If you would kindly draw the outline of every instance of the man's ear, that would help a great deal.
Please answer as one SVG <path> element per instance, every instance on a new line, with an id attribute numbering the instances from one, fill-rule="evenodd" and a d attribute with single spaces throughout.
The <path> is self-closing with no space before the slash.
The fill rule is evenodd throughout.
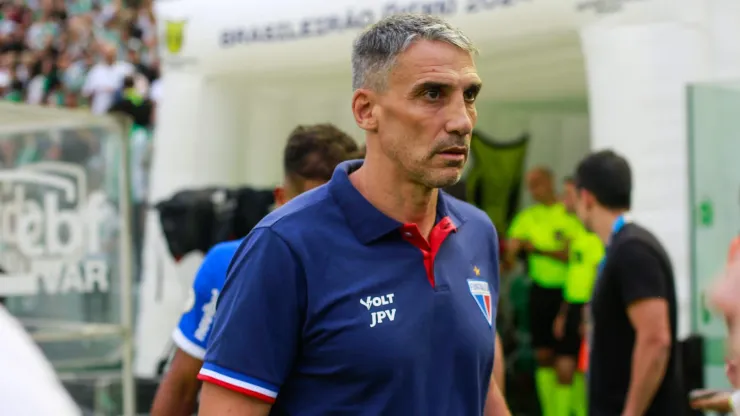
<path id="1" fill-rule="evenodd" d="M 580 197 L 584 202 L 584 206 L 588 208 L 589 209 L 594 205 L 595 199 L 592 193 L 588 191 L 585 189 L 579 189 Z"/>
<path id="2" fill-rule="evenodd" d="M 354 93 L 352 99 L 352 109 L 355 120 L 358 126 L 362 129 L 369 132 L 376 132 L 378 123 L 375 112 L 375 108 L 377 99 L 377 95 L 373 91 L 366 89 L 357 89 Z"/>

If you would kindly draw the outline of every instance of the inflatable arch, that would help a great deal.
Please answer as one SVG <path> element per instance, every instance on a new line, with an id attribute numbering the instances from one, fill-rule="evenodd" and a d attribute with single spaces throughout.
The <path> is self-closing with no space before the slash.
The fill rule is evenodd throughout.
<path id="1" fill-rule="evenodd" d="M 678 275 L 681 335 L 689 331 L 689 220 L 685 89 L 689 83 L 740 76 L 740 12 L 738 0 L 274 0 L 267 2 L 236 0 L 159 0 L 155 6 L 162 38 L 163 100 L 157 113 L 158 123 L 151 189 L 151 202 L 159 201 L 186 187 L 244 184 L 271 186 L 281 179 L 280 152 L 288 132 L 297 124 L 330 121 L 362 138 L 349 109 L 351 42 L 361 28 L 386 14 L 407 11 L 440 14 L 465 31 L 480 49 L 478 68 L 485 85 L 479 103 L 480 127 L 497 138 L 515 138 L 525 132 L 533 136 L 530 163 L 549 163 L 562 175 L 589 149 L 612 148 L 629 157 L 635 174 L 634 213 L 638 220 L 650 224 L 668 248 Z M 141 376 L 152 375 L 169 345 L 169 336 L 182 309 L 198 258 L 175 265 L 166 250 L 155 214 L 150 214 L 145 250 L 144 273 L 139 310 L 137 371 Z"/>

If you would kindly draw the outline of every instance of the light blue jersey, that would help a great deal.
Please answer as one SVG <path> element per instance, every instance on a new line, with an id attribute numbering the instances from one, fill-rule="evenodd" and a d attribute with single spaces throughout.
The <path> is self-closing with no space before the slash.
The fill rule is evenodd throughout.
<path id="1" fill-rule="evenodd" d="M 217 244 L 206 255 L 198 271 L 188 297 L 188 304 L 173 334 L 173 341 L 178 347 L 192 357 L 203 360 L 215 313 L 217 300 L 225 281 L 227 269 L 241 242 L 238 240 Z"/>

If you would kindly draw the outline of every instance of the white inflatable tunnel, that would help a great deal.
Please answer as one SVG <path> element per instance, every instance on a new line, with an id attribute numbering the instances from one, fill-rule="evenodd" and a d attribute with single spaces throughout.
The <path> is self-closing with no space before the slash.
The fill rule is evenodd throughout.
<path id="1" fill-rule="evenodd" d="M 349 104 L 351 95 L 350 57 L 352 40 L 363 27 L 389 13 L 407 11 L 440 14 L 464 31 L 479 46 L 478 69 L 485 85 L 478 105 L 479 127 L 498 140 L 510 140 L 527 133 L 531 139 L 527 164 L 547 163 L 561 176 L 571 172 L 576 161 L 590 149 L 611 148 L 629 157 L 635 174 L 634 215 L 657 233 L 670 252 L 677 273 L 681 313 L 680 333 L 688 333 L 689 293 L 687 162 L 685 91 L 688 83 L 739 75 L 740 2 L 733 0 L 276 0 L 265 2 L 236 0 L 158 0 L 156 10 L 162 38 L 163 96 L 158 113 L 150 200 L 155 203 L 186 187 L 245 184 L 270 187 L 281 179 L 280 155 L 286 136 L 297 124 L 329 121 L 363 139 L 352 118 Z M 155 213 L 148 222 L 139 312 L 137 371 L 142 376 L 152 375 L 169 346 L 169 336 L 178 319 L 199 258 L 176 265 L 167 252 Z"/>

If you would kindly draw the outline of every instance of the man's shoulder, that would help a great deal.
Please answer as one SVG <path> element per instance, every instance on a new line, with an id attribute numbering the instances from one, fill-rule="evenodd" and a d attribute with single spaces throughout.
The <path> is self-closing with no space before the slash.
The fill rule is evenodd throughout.
<path id="1" fill-rule="evenodd" d="M 667 273 L 672 276 L 673 272 L 670 257 L 662 244 L 656 236 L 650 231 L 638 224 L 633 223 L 629 223 L 615 236 L 608 249 L 607 256 L 607 262 L 621 262 L 629 258 L 639 258 L 644 259 L 648 256 L 654 257 L 664 268 Z"/>
<path id="2" fill-rule="evenodd" d="M 622 230 L 615 235 L 610 245 L 613 247 L 615 253 L 627 253 L 639 249 L 637 248 L 647 249 L 655 254 L 662 256 L 667 256 L 662 244 L 653 233 L 640 225 L 635 223 L 629 223 L 624 226 Z"/>

